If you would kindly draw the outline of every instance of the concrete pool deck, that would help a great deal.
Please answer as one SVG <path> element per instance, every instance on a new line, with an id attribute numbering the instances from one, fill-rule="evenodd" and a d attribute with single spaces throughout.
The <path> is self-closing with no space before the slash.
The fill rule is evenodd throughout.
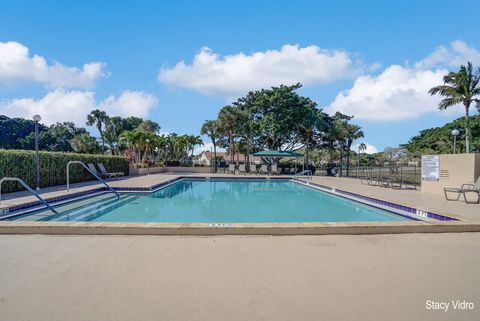
<path id="1" fill-rule="evenodd" d="M 477 320 L 480 313 L 480 279 L 478 275 L 480 264 L 480 233 L 440 234 L 293 236 L 278 237 L 264 236 L 167 237 L 161 236 L 58 236 L 36 235 L 0 235 L 0 321 L 26 321 L 143 320 L 217 320 L 221 321 L 268 320 L 313 320 L 425 320 Z M 451 303 L 448 311 L 426 310 L 426 300 L 449 301 L 458 299 L 475 303 L 474 310 L 454 310 Z"/>
<path id="2" fill-rule="evenodd" d="M 197 235 L 240 234 L 269 234 L 273 235 L 310 234 L 362 234 L 395 233 L 442 232 L 473 232 L 480 231 L 480 206 L 476 204 L 467 204 L 463 202 L 455 202 L 447 201 L 439 196 L 422 193 L 417 190 L 395 190 L 361 184 L 359 180 L 348 178 L 322 177 L 313 177 L 314 183 L 331 187 L 432 212 L 461 220 L 448 222 L 438 221 L 428 222 L 412 221 L 389 223 L 289 223 L 235 224 L 234 229 L 229 226 L 215 226 L 214 230 L 209 224 L 203 223 L 117 223 L 81 222 L 0 222 L 0 233 L 35 233 L 58 234 L 163 234 L 167 235 L 178 234 Z M 242 175 L 208 174 L 155 174 L 143 176 L 129 177 L 108 181 L 111 186 L 117 188 L 151 188 L 156 185 L 181 177 L 195 176 L 226 177 L 242 178 Z M 2 207 L 27 203 L 37 200 L 33 197 L 24 192 L 3 195 Z M 41 194 L 46 200 L 68 194 L 65 186 L 42 189 Z M 72 184 L 70 194 L 92 190 L 104 186 L 95 182 Z M 260 175 L 252 177 L 265 177 Z"/>

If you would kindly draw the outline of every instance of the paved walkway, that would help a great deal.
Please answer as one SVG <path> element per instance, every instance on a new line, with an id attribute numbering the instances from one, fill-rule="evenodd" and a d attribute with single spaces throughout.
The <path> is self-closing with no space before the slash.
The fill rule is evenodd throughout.
<path id="1" fill-rule="evenodd" d="M 421 234 L 360 236 L 208 237 L 108 236 L 52 236 L 32 235 L 0 236 L 0 320 L 5 321 L 60 321 L 111 320 L 120 321 L 143 320 L 217 320 L 221 321 L 270 320 L 332 321 L 337 320 L 436 320 L 477 320 L 480 313 L 480 233 L 457 233 L 453 234 Z M 448 311 L 430 311 L 425 309 L 427 299 L 451 302 Z M 473 311 L 453 310 L 451 300 L 470 300 L 476 305 Z"/>

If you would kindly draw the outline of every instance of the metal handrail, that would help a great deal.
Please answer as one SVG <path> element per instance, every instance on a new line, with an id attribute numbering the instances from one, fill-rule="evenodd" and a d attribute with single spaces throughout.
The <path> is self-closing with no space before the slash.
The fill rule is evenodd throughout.
<path id="1" fill-rule="evenodd" d="M 80 161 L 69 161 L 67 164 L 67 191 L 68 193 L 70 189 L 69 187 L 70 183 L 69 182 L 69 166 L 72 164 L 80 164 L 98 180 L 107 187 L 108 190 L 113 193 L 117 196 L 117 199 L 120 199 L 120 194 L 117 192 L 101 178 L 95 173 L 86 166 L 85 163 L 84 163 Z"/>
<path id="2" fill-rule="evenodd" d="M 312 176 L 313 174 L 311 170 L 305 170 L 303 171 L 298 173 L 294 175 L 295 177 L 298 176 L 307 176 L 307 179 L 312 180 Z"/>
<path id="3" fill-rule="evenodd" d="M 22 185 L 24 187 L 49 209 L 56 214 L 58 214 L 58 212 L 52 207 L 36 192 L 21 179 L 16 177 L 5 177 L 1 179 L 0 180 L 0 204 L 1 202 L 1 186 L 4 181 L 16 181 Z"/>

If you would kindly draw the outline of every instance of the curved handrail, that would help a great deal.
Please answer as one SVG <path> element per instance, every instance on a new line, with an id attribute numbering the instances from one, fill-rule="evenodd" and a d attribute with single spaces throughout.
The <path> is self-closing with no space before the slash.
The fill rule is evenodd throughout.
<path id="1" fill-rule="evenodd" d="M 58 214 L 58 212 L 52 207 L 36 192 L 21 179 L 16 177 L 5 177 L 1 179 L 0 180 L 0 204 L 1 202 L 1 186 L 4 181 L 16 181 L 19 183 L 38 199 L 49 209 L 56 214 Z"/>
<path id="2" fill-rule="evenodd" d="M 295 177 L 298 176 L 307 176 L 307 179 L 312 180 L 312 176 L 313 174 L 311 170 L 305 170 L 303 171 L 298 173 L 294 175 Z"/>
<path id="3" fill-rule="evenodd" d="M 69 184 L 70 186 L 69 179 L 69 166 L 72 164 L 80 164 L 90 173 L 98 180 L 107 187 L 108 190 L 113 193 L 117 196 L 117 199 L 120 199 L 120 194 L 117 192 L 112 188 L 102 179 L 95 173 L 86 166 L 85 163 L 84 163 L 80 161 L 69 161 L 67 164 L 67 192 L 69 192 Z"/>

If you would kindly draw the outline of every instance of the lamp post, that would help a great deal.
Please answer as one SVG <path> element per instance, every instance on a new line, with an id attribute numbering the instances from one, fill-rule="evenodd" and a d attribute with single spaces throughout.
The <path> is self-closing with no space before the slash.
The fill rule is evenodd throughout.
<path id="1" fill-rule="evenodd" d="M 460 133 L 458 129 L 453 129 L 451 132 L 451 133 L 453 136 L 453 154 L 456 154 L 456 141 L 457 137 L 459 134 Z"/>
<path id="2" fill-rule="evenodd" d="M 36 161 L 36 190 L 39 190 L 40 188 L 39 166 L 39 138 L 38 127 L 38 123 L 41 119 L 41 116 L 37 114 L 32 118 L 35 123 L 35 141 Z"/>
<path id="3" fill-rule="evenodd" d="M 358 157 L 357 164 L 357 181 L 359 178 L 359 170 L 361 153 L 361 146 L 359 143 L 358 148 L 358 152 L 357 157 L 358 155 L 357 159 Z"/>
<path id="4" fill-rule="evenodd" d="M 145 141 L 146 141 L 146 152 L 148 158 L 149 145 L 150 141 L 151 140 L 147 138 Z M 147 164 L 147 175 L 149 175 L 150 160 L 146 160 L 148 161 Z"/>

